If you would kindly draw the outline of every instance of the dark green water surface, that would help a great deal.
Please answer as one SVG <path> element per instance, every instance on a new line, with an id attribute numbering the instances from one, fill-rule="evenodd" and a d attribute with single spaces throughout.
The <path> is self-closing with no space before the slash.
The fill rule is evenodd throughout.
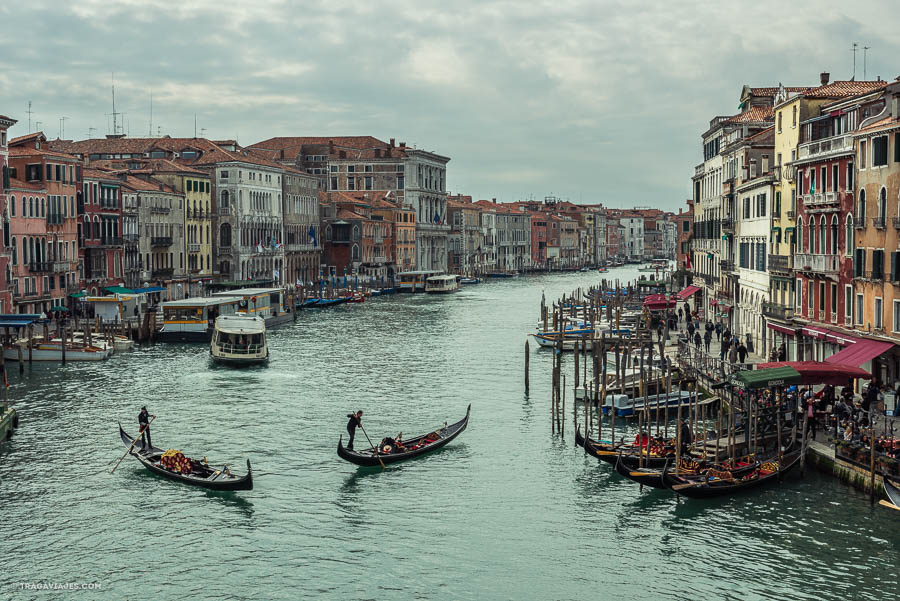
<path id="1" fill-rule="evenodd" d="M 498 599 L 742 599 L 897 600 L 900 568 L 900 514 L 869 505 L 867 497 L 812 470 L 752 494 L 708 502 L 679 499 L 664 491 L 644 491 L 572 446 L 572 414 L 566 416 L 566 438 L 550 436 L 550 354 L 532 349 L 530 397 L 523 392 L 523 345 L 537 322 L 542 289 L 550 301 L 564 291 L 597 282 L 598 274 L 569 274 L 487 282 L 447 297 L 401 296 L 301 314 L 297 322 L 270 331 L 271 361 L 267 367 L 238 370 L 211 366 L 204 345 L 157 345 L 118 355 L 103 364 L 37 365 L 20 375 L 10 369 L 11 395 L 23 418 L 16 436 L 0 448 L 0 599 Z M 242 468 L 249 456 L 257 473 L 254 491 L 221 495 L 187 487 L 150 475 L 130 457 L 112 475 L 108 471 L 123 452 L 116 421 L 135 432 L 137 412 L 144 403 L 158 416 L 153 428 L 154 444 Z M 337 458 L 335 450 L 350 410 L 364 409 L 364 424 L 371 437 L 425 432 L 461 418 L 472 403 L 470 428 L 440 453 L 380 471 L 361 470 Z M 21 589 L 19 583 L 99 583 L 99 590 L 57 592 Z M 606 277 L 633 278 L 635 270 L 617 269 Z"/>

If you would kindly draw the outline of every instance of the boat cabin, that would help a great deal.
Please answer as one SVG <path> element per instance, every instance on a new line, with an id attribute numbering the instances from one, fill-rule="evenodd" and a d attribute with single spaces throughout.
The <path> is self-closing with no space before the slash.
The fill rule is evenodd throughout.
<path id="1" fill-rule="evenodd" d="M 196 297 L 173 301 L 167 301 L 162 304 L 163 316 L 163 327 L 157 339 L 166 342 L 208 342 L 211 338 L 215 321 L 220 315 L 235 315 L 240 309 L 240 305 L 243 299 L 237 296 L 223 296 L 219 297 Z"/>
<path id="2" fill-rule="evenodd" d="M 266 339 L 266 328 L 264 318 L 257 316 L 250 316 L 242 315 L 226 315 L 220 316 L 215 320 L 213 336 L 210 351 L 213 359 L 219 362 L 237 364 L 255 363 L 268 360 L 268 353 Z"/>
<path id="3" fill-rule="evenodd" d="M 247 314 L 261 317 L 267 319 L 283 314 L 288 310 L 284 307 L 285 291 L 281 288 L 243 288 L 214 293 L 212 297 L 238 297 L 241 301 L 239 311 Z"/>
<path id="4" fill-rule="evenodd" d="M 425 292 L 426 280 L 430 277 L 440 275 L 444 273 L 442 270 L 421 270 L 417 271 L 402 272 L 396 275 L 397 288 L 399 292 Z"/>
<path id="5" fill-rule="evenodd" d="M 434 294 L 447 293 L 458 291 L 460 288 L 459 276 L 453 275 L 437 275 L 426 278 L 425 292 Z"/>

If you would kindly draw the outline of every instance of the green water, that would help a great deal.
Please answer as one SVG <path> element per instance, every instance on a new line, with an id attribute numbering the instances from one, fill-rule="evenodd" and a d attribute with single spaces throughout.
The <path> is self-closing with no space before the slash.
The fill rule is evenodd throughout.
<path id="1" fill-rule="evenodd" d="M 897 599 L 900 568 L 900 514 L 869 505 L 866 496 L 810 470 L 771 488 L 711 502 L 678 499 L 666 491 L 644 491 L 573 447 L 571 414 L 567 416 L 565 439 L 551 436 L 549 414 L 550 354 L 532 349 L 530 397 L 523 392 L 523 341 L 536 325 L 542 289 L 550 300 L 563 292 L 598 281 L 597 274 L 569 274 L 487 282 L 448 297 L 402 296 L 301 314 L 296 323 L 271 330 L 269 366 L 242 370 L 211 367 L 204 345 L 157 345 L 114 357 L 102 365 L 35 366 L 20 376 L 11 369 L 11 395 L 23 417 L 17 436 L 0 448 L 0 514 L 4 528 L 0 544 L 0 599 L 616 599 Z M 123 452 L 116 421 L 133 431 L 143 403 L 156 415 L 153 443 L 242 468 L 244 457 L 252 459 L 257 476 L 254 491 L 224 494 L 185 487 L 150 475 L 130 457 L 112 475 L 108 471 Z M 364 409 L 364 424 L 371 437 L 424 432 L 461 418 L 472 403 L 470 427 L 441 453 L 379 471 L 361 471 L 335 456 L 349 410 Z M 99 583 L 100 590 L 65 592 L 21 589 L 19 583 Z M 620 268 L 606 277 L 632 278 L 636 274 Z"/>

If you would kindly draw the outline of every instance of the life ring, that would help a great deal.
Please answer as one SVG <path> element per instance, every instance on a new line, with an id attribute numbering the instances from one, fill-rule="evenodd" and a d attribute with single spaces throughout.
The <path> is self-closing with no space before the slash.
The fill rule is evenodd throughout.
<path id="1" fill-rule="evenodd" d="M 382 452 L 385 453 L 390 453 L 392 450 L 392 446 L 390 445 L 386 445 L 382 448 Z"/>
<path id="2" fill-rule="evenodd" d="M 12 424 L 14 428 L 17 428 L 19 424 L 19 415 L 16 413 L 13 417 L 13 419 Z"/>

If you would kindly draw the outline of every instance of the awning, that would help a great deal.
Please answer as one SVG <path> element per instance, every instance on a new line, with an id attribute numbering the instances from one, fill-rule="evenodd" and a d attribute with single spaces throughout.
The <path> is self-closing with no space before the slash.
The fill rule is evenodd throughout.
<path id="1" fill-rule="evenodd" d="M 861 339 L 851 336 L 846 335 L 830 330 L 826 336 L 826 341 L 845 346 L 863 341 Z"/>
<path id="2" fill-rule="evenodd" d="M 732 310 L 732 306 L 724 303 L 721 303 L 719 306 L 720 310 L 724 313 L 728 313 Z"/>
<path id="3" fill-rule="evenodd" d="M 783 386 L 800 384 L 802 379 L 800 373 L 792 367 L 786 366 L 773 368 L 740 371 L 731 375 L 730 379 L 731 383 L 738 387 L 745 389 L 756 389 L 777 386 Z"/>
<path id="4" fill-rule="evenodd" d="M 104 288 L 104 290 L 113 294 L 134 294 L 134 290 L 120 286 L 111 286 Z"/>
<path id="5" fill-rule="evenodd" d="M 781 231 L 781 227 L 779 226 L 773 226 L 772 229 L 773 232 L 777 232 L 776 231 L 780 233 Z"/>
<path id="6" fill-rule="evenodd" d="M 874 340 L 862 340 L 849 346 L 829 357 L 824 360 L 828 363 L 835 364 L 848 365 L 858 367 L 878 356 L 890 349 L 895 344 Z"/>
<path id="7" fill-rule="evenodd" d="M 795 336 L 795 330 L 787 327 L 771 323 L 767 323 L 768 328 L 780 333 L 791 336 Z"/>
<path id="8" fill-rule="evenodd" d="M 830 332 L 824 329 L 809 327 L 803 327 L 801 331 L 804 335 L 810 336 L 819 340 L 825 340 Z"/>
<path id="9" fill-rule="evenodd" d="M 78 292 L 76 293 L 70 293 L 69 296 L 73 298 L 81 298 L 87 296 L 87 292 Z"/>
<path id="10" fill-rule="evenodd" d="M 15 327 L 15 328 L 27 326 L 33 323 L 35 320 L 22 321 L 24 320 L 0 320 L 0 327 Z"/>
<path id="11" fill-rule="evenodd" d="M 714 306 L 718 305 L 718 300 L 716 299 L 710 299 L 710 306 Z"/>
<path id="12" fill-rule="evenodd" d="M 644 307 L 650 310 L 662 310 L 674 307 L 677 301 L 668 299 L 664 294 L 652 294 L 644 298 L 643 305 Z"/>
<path id="13" fill-rule="evenodd" d="M 157 286 L 152 286 L 150 287 L 146 287 L 135 289 L 133 293 L 151 293 L 158 292 L 167 290 L 163 287 Z"/>
<path id="14" fill-rule="evenodd" d="M 793 362 L 772 362 L 759 364 L 756 368 L 761 369 L 784 367 L 793 367 L 801 376 L 803 384 L 821 384 L 846 385 L 849 379 L 871 379 L 872 375 L 865 370 L 853 366 L 814 361 L 795 361 Z"/>
<path id="15" fill-rule="evenodd" d="M 685 300 L 693 295 L 701 289 L 696 286 L 691 285 L 679 292 L 676 295 L 679 300 Z"/>

